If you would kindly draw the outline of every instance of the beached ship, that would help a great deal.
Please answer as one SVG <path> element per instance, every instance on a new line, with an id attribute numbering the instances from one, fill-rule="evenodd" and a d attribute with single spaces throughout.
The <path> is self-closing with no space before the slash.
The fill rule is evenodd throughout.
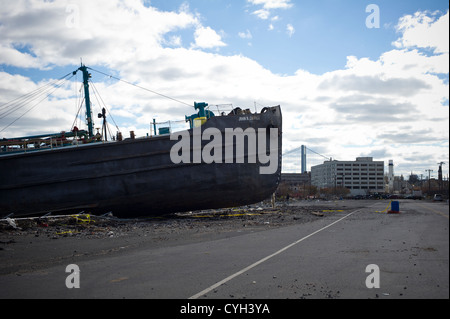
<path id="1" fill-rule="evenodd" d="M 270 197 L 276 190 L 281 176 L 282 118 L 280 106 L 264 107 L 259 114 L 237 108 L 226 114 L 215 114 L 207 109 L 207 103 L 195 103 L 194 107 L 198 112 L 186 118 L 192 126 L 188 130 L 139 138 L 133 137 L 124 139 L 119 135 L 113 140 L 105 141 L 99 133 L 95 134 L 92 124 L 89 95 L 89 68 L 82 66 L 74 72 L 82 71 L 83 75 L 88 131 L 74 128 L 70 132 L 54 134 L 4 139 L 0 140 L 0 216 L 12 215 L 19 216 L 60 212 L 89 212 L 93 214 L 104 214 L 110 212 L 116 216 L 154 216 L 177 212 L 241 206 L 260 202 Z"/>

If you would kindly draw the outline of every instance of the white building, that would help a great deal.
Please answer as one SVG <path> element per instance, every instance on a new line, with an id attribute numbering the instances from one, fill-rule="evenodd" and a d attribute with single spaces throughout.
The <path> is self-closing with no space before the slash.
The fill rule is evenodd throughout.
<path id="1" fill-rule="evenodd" d="M 384 172 L 384 161 L 373 161 L 373 157 L 359 157 L 354 161 L 335 161 L 337 160 L 325 161 L 323 164 L 311 167 L 311 184 L 319 188 L 323 188 L 344 187 L 349 189 L 352 195 L 364 195 L 372 193 L 382 193 L 385 191 Z"/>

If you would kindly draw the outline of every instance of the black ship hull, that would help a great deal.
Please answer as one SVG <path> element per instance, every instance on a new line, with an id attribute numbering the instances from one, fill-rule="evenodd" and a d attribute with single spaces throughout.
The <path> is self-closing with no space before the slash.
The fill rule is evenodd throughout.
<path id="1" fill-rule="evenodd" d="M 232 154 L 233 159 L 232 163 L 226 161 L 209 163 L 192 161 L 176 163 L 171 159 L 171 151 L 179 141 L 171 139 L 169 135 L 138 139 L 129 139 L 118 142 L 98 143 L 25 153 L 0 156 L 0 215 L 5 216 L 12 213 L 16 216 L 20 216 L 65 211 L 83 211 L 98 214 L 111 212 L 116 216 L 153 216 L 186 211 L 242 206 L 259 202 L 268 198 L 274 193 L 280 180 L 281 170 L 282 125 L 281 110 L 278 106 L 269 108 L 262 113 L 246 115 L 233 115 L 213 117 L 199 128 L 203 133 L 207 128 L 212 128 L 224 135 L 226 129 L 240 128 L 245 131 L 249 128 L 267 131 L 267 152 L 277 152 L 275 170 L 267 174 L 261 174 L 261 168 L 269 165 L 260 163 L 259 157 L 254 161 L 250 160 L 253 155 L 246 152 L 250 147 L 245 148 L 244 160 L 237 160 L 237 150 Z M 276 129 L 277 135 L 275 149 L 271 149 L 269 134 L 271 128 Z M 192 142 L 194 135 L 192 129 L 187 131 Z M 210 141 L 201 139 L 202 149 Z M 228 149 L 223 138 L 223 154 Z M 193 141 L 189 152 L 196 152 Z"/>

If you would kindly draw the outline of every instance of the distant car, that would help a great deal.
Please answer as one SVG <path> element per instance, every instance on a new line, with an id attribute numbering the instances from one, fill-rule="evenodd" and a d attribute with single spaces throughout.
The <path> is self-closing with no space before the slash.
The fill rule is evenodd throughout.
<path id="1" fill-rule="evenodd" d="M 422 199 L 422 197 L 417 195 L 409 195 L 405 197 L 405 199 L 420 200 Z"/>
<path id="2" fill-rule="evenodd" d="M 433 200 L 434 201 L 443 201 L 442 195 L 440 194 L 435 194 Z"/>

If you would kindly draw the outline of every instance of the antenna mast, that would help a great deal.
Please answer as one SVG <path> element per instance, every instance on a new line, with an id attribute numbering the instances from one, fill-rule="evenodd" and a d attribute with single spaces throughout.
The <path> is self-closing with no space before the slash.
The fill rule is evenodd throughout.
<path id="1" fill-rule="evenodd" d="M 89 137 L 92 138 L 94 135 L 93 127 L 94 125 L 92 117 L 91 105 L 90 101 L 89 88 L 89 79 L 92 75 L 87 71 L 87 67 L 85 65 L 81 65 L 81 66 L 78 70 L 82 71 L 83 75 L 83 80 L 85 97 L 86 113 L 86 121 L 87 121 Z"/>

